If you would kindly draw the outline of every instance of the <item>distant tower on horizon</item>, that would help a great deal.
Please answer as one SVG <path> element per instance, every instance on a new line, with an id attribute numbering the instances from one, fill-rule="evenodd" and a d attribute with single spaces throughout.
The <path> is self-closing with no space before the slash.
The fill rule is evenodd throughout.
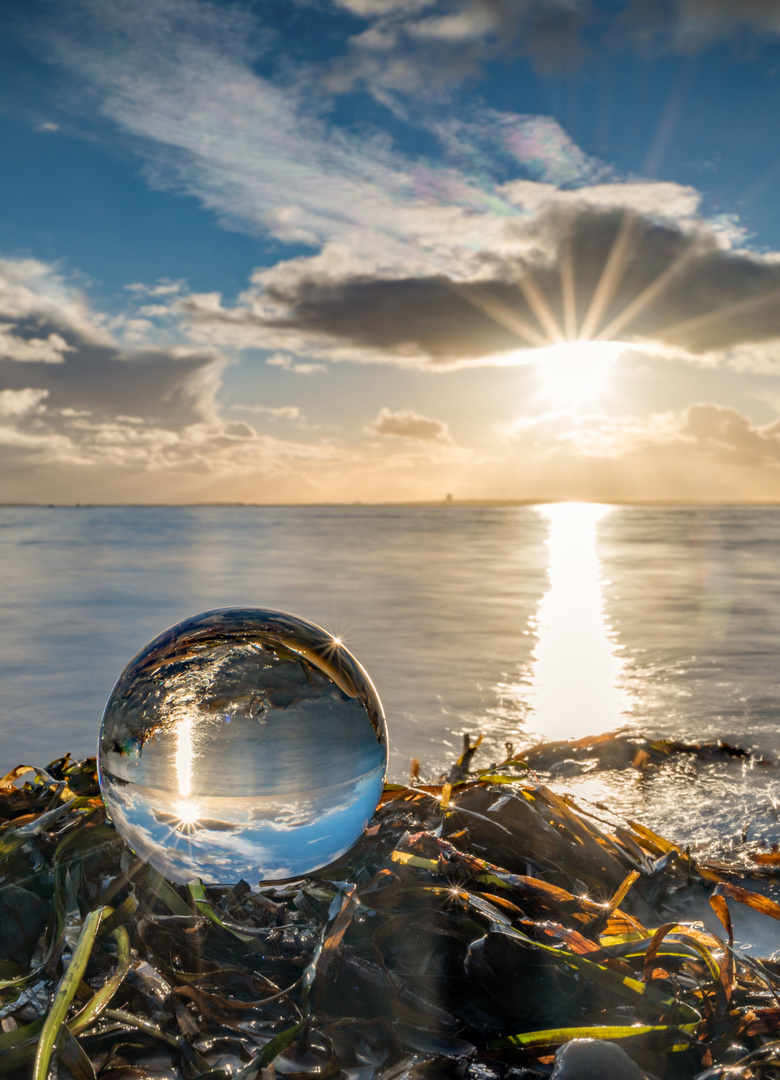
<path id="1" fill-rule="evenodd" d="M 445 500 L 448 504 L 453 502 L 453 497 L 451 493 L 447 493 L 446 496 Z"/>

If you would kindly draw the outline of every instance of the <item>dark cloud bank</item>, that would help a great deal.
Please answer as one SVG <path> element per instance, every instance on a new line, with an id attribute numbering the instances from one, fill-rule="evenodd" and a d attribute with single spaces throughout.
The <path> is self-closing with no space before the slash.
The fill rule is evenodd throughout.
<path id="1" fill-rule="evenodd" d="M 197 325 L 231 324 L 256 329 L 258 346 L 272 333 L 277 342 L 287 333 L 299 341 L 346 345 L 367 359 L 408 360 L 444 364 L 461 361 L 489 362 L 492 356 L 542 343 L 524 336 L 524 325 L 543 337 L 545 328 L 534 311 L 532 291 L 541 293 L 559 327 L 565 326 L 563 273 L 570 252 L 578 326 L 582 327 L 595 296 L 601 313 L 591 329 L 594 336 L 612 325 L 611 338 L 671 346 L 695 355 L 780 337 L 780 260 L 724 246 L 717 233 L 703 226 L 658 221 L 623 209 L 580 206 L 575 212 L 555 207 L 530 223 L 526 219 L 514 226 L 523 255 L 485 254 L 480 278 L 458 282 L 443 274 L 409 277 L 364 275 L 337 277 L 303 260 L 294 268 L 286 263 L 283 273 L 265 272 L 257 302 L 243 308 L 212 310 L 191 302 L 185 310 Z"/>

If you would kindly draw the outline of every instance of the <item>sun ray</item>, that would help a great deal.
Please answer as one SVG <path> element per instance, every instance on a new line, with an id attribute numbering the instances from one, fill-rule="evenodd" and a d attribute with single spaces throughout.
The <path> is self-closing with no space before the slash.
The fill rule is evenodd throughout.
<path id="1" fill-rule="evenodd" d="M 751 181 L 738 196 L 737 204 L 742 206 L 764 196 L 775 188 L 780 180 L 780 158 Z"/>
<path id="2" fill-rule="evenodd" d="M 775 288 L 720 309 L 673 324 L 662 327 L 655 331 L 655 336 L 666 337 L 685 337 L 714 326 L 735 316 L 745 314 L 773 300 L 780 300 L 780 288 Z"/>
<path id="3" fill-rule="evenodd" d="M 670 90 L 642 168 L 642 175 L 647 176 L 658 176 L 669 147 L 682 116 L 686 97 L 690 97 L 692 65 L 688 64 L 681 66 L 676 79 Z"/>
<path id="4" fill-rule="evenodd" d="M 622 332 L 630 323 L 638 315 L 657 299 L 673 280 L 684 268 L 690 262 L 700 254 L 696 249 L 689 249 L 680 255 L 660 274 L 639 293 L 599 334 L 599 338 L 603 340 L 610 340 Z"/>
<path id="5" fill-rule="evenodd" d="M 577 337 L 576 289 L 570 237 L 566 237 L 561 247 L 560 258 L 560 266 L 564 327 L 564 336 L 567 341 L 574 341 Z"/>
<path id="6" fill-rule="evenodd" d="M 552 343 L 559 343 L 564 341 L 564 336 L 543 294 L 539 288 L 529 268 L 524 266 L 518 275 L 517 282 L 525 298 Z"/>
<path id="7" fill-rule="evenodd" d="M 606 309 L 613 297 L 623 273 L 627 260 L 630 241 L 632 241 L 639 219 L 633 211 L 626 211 L 621 222 L 618 232 L 603 269 L 581 327 L 579 335 L 580 340 L 592 340 Z"/>
<path id="8" fill-rule="evenodd" d="M 486 314 L 498 324 L 509 330 L 529 346 L 534 347 L 546 347 L 550 341 L 534 328 L 508 306 L 494 297 L 487 296 L 484 292 L 479 292 L 472 287 L 467 290 L 456 282 L 448 281 L 447 284 L 458 296 Z"/>

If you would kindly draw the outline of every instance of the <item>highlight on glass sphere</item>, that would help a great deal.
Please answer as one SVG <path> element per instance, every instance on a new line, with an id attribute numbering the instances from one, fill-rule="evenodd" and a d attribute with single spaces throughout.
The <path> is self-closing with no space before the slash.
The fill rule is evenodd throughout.
<path id="1" fill-rule="evenodd" d="M 387 767 L 387 734 L 383 708 L 367 673 L 339 641 L 315 624 L 285 613 L 263 609 L 233 608 L 201 613 L 163 632 L 132 660 L 117 681 L 105 709 L 99 738 L 98 769 L 101 790 L 111 821 L 131 848 L 169 880 L 184 884 L 197 876 L 209 884 L 282 880 L 311 873 L 334 861 L 357 841 L 377 807 Z"/>

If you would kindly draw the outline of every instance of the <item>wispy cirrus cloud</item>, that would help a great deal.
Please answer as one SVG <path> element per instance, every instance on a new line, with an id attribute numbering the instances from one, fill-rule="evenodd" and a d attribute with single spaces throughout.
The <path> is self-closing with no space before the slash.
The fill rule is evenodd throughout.
<path id="1" fill-rule="evenodd" d="M 243 411 L 277 420 L 298 421 L 304 419 L 301 410 L 298 406 L 281 406 L 275 407 L 271 406 L 257 405 L 233 404 L 231 408 L 237 411 Z"/>
<path id="2" fill-rule="evenodd" d="M 194 194 L 228 226 L 300 244 L 316 245 L 347 234 L 363 249 L 371 238 L 382 237 L 384 244 L 406 245 L 411 238 L 425 246 L 452 225 L 452 212 L 461 203 L 463 215 L 488 201 L 485 193 L 459 175 L 450 177 L 445 170 L 430 169 L 443 185 L 457 188 L 458 204 L 448 207 L 447 220 L 430 219 L 430 200 L 418 196 L 417 187 L 428 182 L 411 163 L 389 149 L 384 135 L 355 134 L 327 123 L 311 109 L 311 98 L 293 85 L 276 83 L 255 73 L 247 40 L 257 36 L 254 23 L 234 11 L 196 0 L 141 1 L 132 6 L 78 0 L 35 29 L 38 44 L 84 93 L 125 135 L 133 136 L 154 183 Z"/>
<path id="3" fill-rule="evenodd" d="M 68 98 L 78 108 L 99 111 L 146 162 L 147 174 L 154 184 L 193 194 L 229 228 L 315 248 L 338 241 L 382 267 L 398 265 L 470 270 L 472 252 L 500 227 L 501 218 L 523 212 L 499 188 L 508 170 L 547 182 L 582 185 L 608 173 L 607 167 L 584 153 L 553 119 L 472 107 L 456 124 L 426 113 L 416 119 L 439 137 L 451 160 L 413 158 L 394 147 L 383 132 L 364 127 L 358 132 L 332 121 L 312 103 L 312 70 L 298 70 L 298 79 L 258 75 L 253 62 L 263 47 L 263 34 L 248 14 L 196 0 L 142 0 L 129 7 L 114 1 L 76 0 L 66 10 L 49 5 L 50 19 L 35 21 L 35 46 L 67 76 Z M 176 283 L 161 283 L 148 294 L 160 297 Z"/>

